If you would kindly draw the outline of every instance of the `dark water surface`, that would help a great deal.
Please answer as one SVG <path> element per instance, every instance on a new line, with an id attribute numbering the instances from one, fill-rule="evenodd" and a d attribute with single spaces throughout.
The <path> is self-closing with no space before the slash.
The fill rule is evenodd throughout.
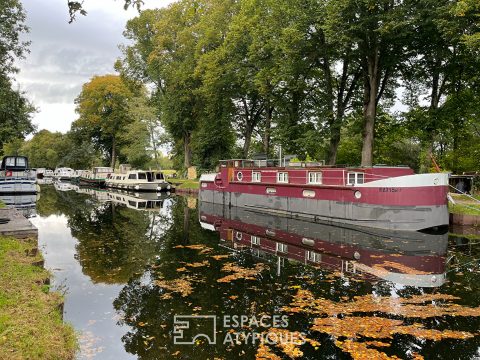
<path id="1" fill-rule="evenodd" d="M 39 240 L 47 265 L 54 275 L 53 287 L 65 292 L 65 317 L 80 333 L 80 359 L 251 359 L 255 358 L 284 359 L 384 358 L 473 359 L 480 357 L 480 235 L 459 236 L 415 234 L 409 236 L 375 233 L 268 216 L 257 213 L 197 203 L 196 199 L 173 196 L 151 197 L 144 201 L 130 195 L 64 187 L 43 186 L 32 222 L 39 228 Z"/>

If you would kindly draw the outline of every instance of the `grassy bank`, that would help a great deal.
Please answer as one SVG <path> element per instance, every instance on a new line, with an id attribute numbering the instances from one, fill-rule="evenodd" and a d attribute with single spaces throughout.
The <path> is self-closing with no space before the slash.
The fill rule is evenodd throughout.
<path id="1" fill-rule="evenodd" d="M 21 241 L 10 238 L 0 237 L 0 359 L 73 359 L 76 347 L 76 340 L 74 331 L 72 327 L 63 323 L 60 310 L 64 299 L 57 293 L 50 293 L 47 285 L 50 274 L 43 267 L 32 264 L 42 262 L 41 256 L 36 249 L 36 241 L 30 240 Z"/>
<path id="2" fill-rule="evenodd" d="M 471 215 L 475 215 L 480 216 L 480 196 L 469 197 L 464 195 L 456 194 L 451 194 L 452 198 L 455 202 L 455 204 L 449 203 L 449 212 L 455 214 Z"/>
<path id="3" fill-rule="evenodd" d="M 180 179 L 173 178 L 167 180 L 174 185 L 176 189 L 186 190 L 188 189 L 192 190 L 195 189 L 199 189 L 199 181 L 197 180 Z"/>

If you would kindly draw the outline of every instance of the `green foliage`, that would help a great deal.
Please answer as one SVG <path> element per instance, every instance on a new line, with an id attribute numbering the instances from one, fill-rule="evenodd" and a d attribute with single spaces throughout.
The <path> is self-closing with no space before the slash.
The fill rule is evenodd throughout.
<path id="1" fill-rule="evenodd" d="M 127 24 L 125 35 L 131 44 L 123 48 L 124 57 L 116 66 L 127 80 L 152 85 L 155 111 L 172 142 L 172 153 L 175 166 L 179 169 L 192 163 L 202 169 L 213 169 L 218 159 L 231 156 L 248 157 L 255 153 L 273 153 L 272 149 L 281 144 L 285 153 L 297 154 L 301 160 L 307 155 L 333 163 L 366 164 L 372 163 L 405 164 L 417 169 L 428 169 L 425 155 L 433 151 L 442 166 L 457 171 L 479 168 L 474 143 L 479 141 L 477 108 L 479 91 L 478 58 L 474 45 L 478 30 L 478 5 L 473 0 L 461 0 L 457 2 L 425 0 L 410 2 L 334 0 L 309 1 L 285 0 L 200 1 L 182 0 L 163 9 L 145 11 Z M 145 141 L 146 133 L 140 124 L 134 124 L 130 132 L 140 134 L 137 144 L 129 139 L 128 158 L 144 161 L 152 145 Z M 406 87 L 404 103 L 409 109 L 403 114 L 390 112 L 397 94 L 395 90 L 401 81 Z"/>
<path id="2" fill-rule="evenodd" d="M 122 160 L 122 154 L 118 150 L 123 145 L 122 136 L 133 119 L 128 110 L 129 102 L 133 99 L 134 95 L 120 77 L 115 75 L 106 75 L 102 76 L 95 76 L 87 83 L 83 85 L 82 91 L 75 101 L 77 106 L 76 110 L 79 115 L 79 119 L 72 124 L 72 130 L 78 134 L 82 139 L 90 139 L 97 150 L 102 153 L 107 154 L 110 161 L 110 166 L 114 167 L 118 156 Z"/>

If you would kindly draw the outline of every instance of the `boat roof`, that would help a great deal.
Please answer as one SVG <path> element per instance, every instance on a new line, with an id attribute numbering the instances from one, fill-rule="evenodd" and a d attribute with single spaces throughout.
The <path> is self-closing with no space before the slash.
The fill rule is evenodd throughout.
<path id="1" fill-rule="evenodd" d="M 409 169 L 410 167 L 406 165 L 396 165 L 376 164 L 368 167 L 343 164 L 331 165 L 325 165 L 325 161 L 303 161 L 291 163 L 285 161 L 285 163 L 281 164 L 279 159 L 259 159 L 261 160 L 253 159 L 226 159 L 218 161 L 221 166 L 232 166 L 236 168 L 289 168 L 293 169 L 298 168 L 337 168 L 360 169 L 385 168 L 405 168 Z"/>
<path id="2" fill-rule="evenodd" d="M 9 155 L 3 157 L 0 167 L 0 170 L 25 171 L 24 170 L 28 169 L 28 158 L 25 156 L 21 156 Z"/>

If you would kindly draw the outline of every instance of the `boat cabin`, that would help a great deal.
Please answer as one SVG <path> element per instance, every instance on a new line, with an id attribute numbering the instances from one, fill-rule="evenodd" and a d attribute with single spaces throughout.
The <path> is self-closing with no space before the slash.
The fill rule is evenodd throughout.
<path id="1" fill-rule="evenodd" d="M 2 160 L 0 170 L 5 171 L 16 171 L 14 172 L 22 171 L 26 171 L 28 168 L 28 161 L 27 157 L 21 156 L 5 156 Z"/>
<path id="2" fill-rule="evenodd" d="M 286 166 L 275 166 L 274 161 L 266 160 L 232 159 L 232 160 L 220 160 L 220 177 L 223 182 L 234 183 L 244 183 L 283 184 L 298 185 L 349 186 L 363 184 L 372 181 L 393 177 L 412 175 L 414 174 L 413 170 L 406 166 L 394 166 L 378 165 L 370 167 L 350 167 L 319 165 L 319 163 L 306 162 L 290 163 Z"/>

